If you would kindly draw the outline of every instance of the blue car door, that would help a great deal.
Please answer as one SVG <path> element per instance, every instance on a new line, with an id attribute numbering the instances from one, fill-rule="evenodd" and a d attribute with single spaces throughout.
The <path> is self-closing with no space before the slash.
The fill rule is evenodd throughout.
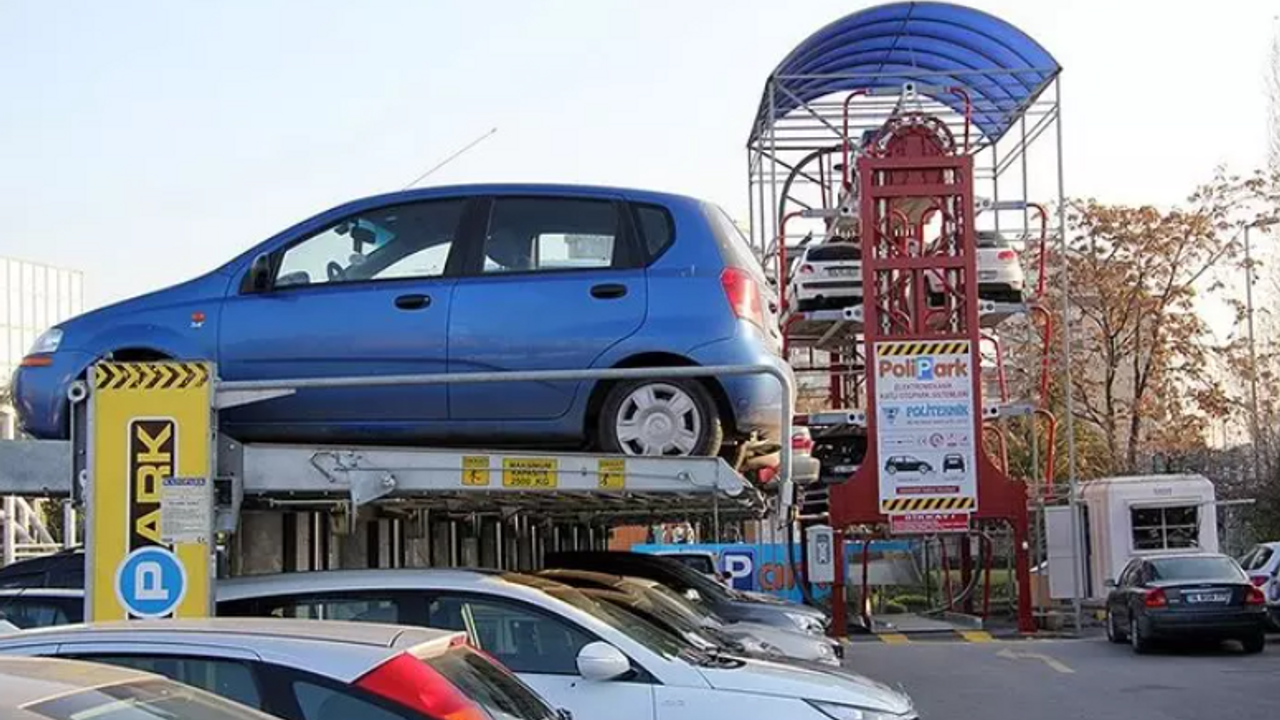
<path id="1" fill-rule="evenodd" d="M 452 268 L 465 256 L 458 241 L 470 201 L 465 198 L 446 198 L 378 207 L 344 219 L 320 231 L 285 244 L 270 255 L 275 279 L 268 290 L 256 292 L 247 286 L 226 301 L 220 324 L 219 373 L 225 380 L 368 376 L 444 372 L 447 364 L 447 332 L 454 282 Z M 222 419 L 229 432 L 248 438 L 351 436 L 369 435 L 371 439 L 415 435 L 429 423 L 447 420 L 447 392 L 443 386 L 400 386 L 396 387 L 305 389 L 290 397 L 261 402 L 226 411 Z"/>
<path id="2" fill-rule="evenodd" d="M 617 197 L 585 195 L 529 196 L 493 196 L 479 212 L 481 236 L 456 287 L 450 327 L 449 372 L 475 372 L 590 368 L 607 349 L 638 331 L 646 315 L 646 278 L 625 205 Z M 472 434 L 484 428 L 464 421 L 539 421 L 560 418 L 569 411 L 582 382 L 489 384 L 449 386 L 451 416 L 455 433 Z M 516 431 L 507 424 L 500 429 Z"/>

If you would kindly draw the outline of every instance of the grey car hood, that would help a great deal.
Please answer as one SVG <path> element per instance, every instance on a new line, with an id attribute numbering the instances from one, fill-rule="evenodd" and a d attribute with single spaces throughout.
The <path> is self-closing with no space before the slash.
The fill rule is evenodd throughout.
<path id="1" fill-rule="evenodd" d="M 889 687 L 859 675 L 836 672 L 758 660 L 745 660 L 742 667 L 725 669 L 700 667 L 698 669 L 712 687 L 721 690 L 788 697 L 849 705 L 895 714 L 905 714 L 913 708 L 908 696 Z"/>

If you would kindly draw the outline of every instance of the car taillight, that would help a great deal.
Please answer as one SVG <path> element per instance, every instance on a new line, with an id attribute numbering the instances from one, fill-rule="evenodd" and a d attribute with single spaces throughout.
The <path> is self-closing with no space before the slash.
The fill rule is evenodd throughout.
<path id="1" fill-rule="evenodd" d="M 1256 587 L 1261 587 L 1266 584 L 1268 578 L 1265 576 L 1260 576 L 1256 575 L 1250 577 L 1252 584 Z"/>
<path id="2" fill-rule="evenodd" d="M 439 720 L 488 720 L 487 714 L 468 698 L 449 680 L 412 655 L 404 653 L 382 664 L 356 681 L 355 686 L 381 697 Z"/>
<path id="3" fill-rule="evenodd" d="M 1015 251 L 1006 249 L 998 251 L 997 256 L 997 260 L 1003 262 L 1014 262 L 1017 258 Z"/>
<path id="4" fill-rule="evenodd" d="M 807 264 L 802 264 L 798 271 L 802 274 L 810 274 L 814 272 L 814 266 Z"/>
<path id="5" fill-rule="evenodd" d="M 1147 592 L 1144 599 L 1144 605 L 1148 608 L 1160 608 L 1167 607 L 1168 603 L 1166 594 L 1163 589 L 1157 588 Z"/>
<path id="6" fill-rule="evenodd" d="M 1257 587 L 1251 587 L 1247 589 L 1245 600 L 1245 604 L 1250 606 L 1261 605 L 1265 605 L 1266 601 L 1265 595 L 1261 589 Z"/>
<path id="7" fill-rule="evenodd" d="M 726 267 L 721 274 L 721 282 L 726 297 L 735 315 L 739 318 L 753 323 L 762 328 L 764 327 L 764 315 L 759 286 L 747 271 L 739 268 Z"/>
<path id="8" fill-rule="evenodd" d="M 793 451 L 808 453 L 812 450 L 814 443 L 812 439 L 800 434 L 792 436 L 792 447 Z"/>

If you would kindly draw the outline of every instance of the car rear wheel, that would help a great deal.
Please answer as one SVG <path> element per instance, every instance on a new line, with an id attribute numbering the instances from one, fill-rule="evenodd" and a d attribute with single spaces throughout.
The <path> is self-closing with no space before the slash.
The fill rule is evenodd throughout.
<path id="1" fill-rule="evenodd" d="M 1241 639 L 1241 643 L 1246 654 L 1256 654 L 1262 652 L 1265 648 L 1266 641 L 1264 633 L 1260 631 Z"/>
<path id="2" fill-rule="evenodd" d="M 696 380 L 645 380 L 618 383 L 611 388 L 603 404 L 598 431 L 602 448 L 606 451 L 641 456 L 715 456 L 720 452 L 724 437 L 723 426 L 715 402 L 705 387 Z"/>
<path id="3" fill-rule="evenodd" d="M 1134 652 L 1138 654 L 1146 654 L 1150 652 L 1152 643 L 1150 639 L 1141 632 L 1139 623 L 1135 617 L 1130 624 L 1129 639 Z"/>

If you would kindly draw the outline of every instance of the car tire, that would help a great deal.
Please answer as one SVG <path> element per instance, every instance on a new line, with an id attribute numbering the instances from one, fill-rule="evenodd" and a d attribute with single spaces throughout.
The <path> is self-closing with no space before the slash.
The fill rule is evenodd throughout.
<path id="1" fill-rule="evenodd" d="M 1262 630 L 1240 639 L 1245 654 L 1257 654 L 1262 652 L 1265 648 L 1266 642 L 1265 634 Z"/>
<path id="2" fill-rule="evenodd" d="M 1106 617 L 1106 634 L 1107 638 L 1111 643 L 1118 644 L 1124 644 L 1129 641 L 1128 637 L 1116 627 L 1116 617 L 1108 610 Z"/>
<path id="3" fill-rule="evenodd" d="M 1152 641 L 1145 635 L 1141 631 L 1140 625 L 1135 617 L 1130 624 L 1129 639 L 1133 650 L 1136 654 L 1143 655 L 1148 654 L 1152 648 Z"/>
<path id="4" fill-rule="evenodd" d="M 897 471 L 896 466 L 892 465 L 886 466 L 886 472 L 890 475 L 896 475 Z"/>
<path id="5" fill-rule="evenodd" d="M 597 428 L 600 447 L 605 451 L 629 455 L 670 456 L 715 456 L 720 453 L 724 440 L 724 428 L 717 405 L 705 386 L 697 380 L 679 379 L 675 380 L 647 380 L 620 382 L 610 388 L 603 403 Z"/>

